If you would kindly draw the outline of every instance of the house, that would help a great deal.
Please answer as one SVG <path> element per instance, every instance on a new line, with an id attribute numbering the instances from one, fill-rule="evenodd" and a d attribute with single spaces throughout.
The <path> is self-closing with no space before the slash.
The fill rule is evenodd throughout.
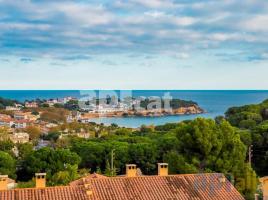
<path id="1" fill-rule="evenodd" d="M 34 102 L 25 102 L 25 107 L 28 108 L 37 108 L 38 106 L 38 104 L 37 103 L 33 101 Z"/>
<path id="2" fill-rule="evenodd" d="M 28 119 L 28 114 L 26 113 L 21 112 L 17 112 L 15 113 L 14 114 L 14 119 L 19 120 L 24 120 Z"/>
<path id="3" fill-rule="evenodd" d="M 107 177 L 100 175 L 93 174 L 70 183 L 70 186 L 46 187 L 46 173 L 40 173 L 36 174 L 36 187 L 34 188 L 7 190 L 6 180 L 0 179 L 0 200 L 12 200 L 16 199 L 23 200 L 77 200 L 178 200 L 176 199 L 185 200 L 245 200 L 241 195 L 227 179 L 221 174 L 216 173 L 204 174 L 172 175 L 168 175 L 168 165 L 165 163 L 158 163 L 158 175 L 152 176 L 137 176 L 137 169 L 135 164 L 126 165 L 126 175 L 118 177 Z"/>
<path id="4" fill-rule="evenodd" d="M 13 106 L 6 106 L 5 110 L 6 109 L 8 111 L 20 111 L 23 106 L 20 104 L 15 103 Z"/>
<path id="5" fill-rule="evenodd" d="M 6 106 L 5 110 L 10 111 L 19 111 L 22 109 L 20 107 L 10 106 Z"/>
<path id="6" fill-rule="evenodd" d="M 10 134 L 10 140 L 14 143 L 25 143 L 29 142 L 29 135 L 28 133 L 20 132 L 18 133 L 16 133 Z"/>
<path id="7" fill-rule="evenodd" d="M 90 138 L 90 135 L 92 135 L 88 132 L 82 129 L 81 128 L 80 132 L 76 133 L 76 135 L 77 137 L 86 139 Z"/>
<path id="8" fill-rule="evenodd" d="M 0 114 L 0 119 L 10 119 L 12 118 L 8 115 L 4 114 Z"/>
<path id="9" fill-rule="evenodd" d="M 61 102 L 57 99 L 48 99 L 50 100 L 46 100 L 46 104 L 50 105 L 48 106 L 51 107 L 52 107 L 56 104 L 61 104 Z"/>
<path id="10" fill-rule="evenodd" d="M 12 127 L 13 123 L 14 125 L 14 120 L 10 118 L 11 119 L 1 118 L 0 119 L 0 126 L 8 127 Z"/>
<path id="11" fill-rule="evenodd" d="M 29 122 L 28 120 L 20 119 L 22 120 L 17 120 L 13 121 L 13 123 L 12 127 L 19 129 L 23 129 L 26 128 Z"/>
<path id="12" fill-rule="evenodd" d="M 0 126 L 6 126 L 4 127 L 14 128 L 21 129 L 26 128 L 29 122 L 28 120 L 22 120 L 6 119 L 0 119 Z"/>

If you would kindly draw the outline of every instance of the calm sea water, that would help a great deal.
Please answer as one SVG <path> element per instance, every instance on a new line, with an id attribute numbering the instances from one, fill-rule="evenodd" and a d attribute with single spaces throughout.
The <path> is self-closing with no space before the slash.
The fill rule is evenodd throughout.
<path id="1" fill-rule="evenodd" d="M 91 120 L 98 123 L 102 123 L 107 124 L 115 123 L 121 126 L 132 127 L 138 127 L 143 124 L 148 125 L 154 124 L 155 125 L 164 124 L 170 122 L 177 122 L 188 119 L 193 119 L 199 116 L 209 118 L 213 118 L 219 115 L 224 115 L 225 112 L 229 107 L 238 106 L 249 104 L 259 103 L 268 98 L 268 91 L 199 91 L 161 90 L 136 90 L 132 92 L 134 96 L 163 96 L 165 92 L 166 94 L 168 91 L 173 98 L 178 98 L 186 100 L 192 100 L 196 102 L 203 108 L 207 111 L 207 113 L 198 115 L 171 116 L 155 117 L 140 117 L 118 118 L 99 118 Z M 61 97 L 71 96 L 79 98 L 81 95 L 80 91 L 70 90 L 52 91 L 44 90 L 40 91 L 34 90 L 36 91 L 0 91 L 0 97 L 2 97 L 19 100 L 19 101 L 30 100 L 38 98 L 42 99 L 57 98 L 63 98 Z M 83 94 L 86 91 L 82 91 Z M 123 92 L 129 92 L 128 90 Z M 108 93 L 110 91 L 105 91 Z"/>

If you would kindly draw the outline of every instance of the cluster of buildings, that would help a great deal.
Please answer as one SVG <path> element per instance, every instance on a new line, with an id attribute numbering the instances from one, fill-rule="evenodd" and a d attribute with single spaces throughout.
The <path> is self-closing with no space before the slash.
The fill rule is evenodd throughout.
<path id="1" fill-rule="evenodd" d="M 223 174 L 214 173 L 200 174 L 192 174 L 168 175 L 168 163 L 158 163 L 158 175 L 146 176 L 138 173 L 139 170 L 135 164 L 130 164 L 126 165 L 126 172 L 125 176 L 109 177 L 97 174 L 92 174 L 74 181 L 67 186 L 46 187 L 46 173 L 37 173 L 35 179 L 36 184 L 35 188 L 17 189 L 8 189 L 8 177 L 3 175 L 0 176 L 0 199 L 3 200 L 178 200 L 176 199 L 185 200 L 244 200 L 243 196 L 237 191 L 230 181 L 227 180 Z M 268 178 L 263 179 L 264 196 L 268 194 L 267 190 Z"/>
<path id="2" fill-rule="evenodd" d="M 12 117 L 9 115 L 4 114 L 0 114 L 0 126 L 3 126 L 11 128 L 19 129 L 23 129 L 27 127 L 29 125 L 34 123 L 40 116 L 38 115 L 34 115 L 30 112 L 25 112 L 17 111 L 19 112 L 15 112 L 13 117 Z"/>
<path id="3" fill-rule="evenodd" d="M 40 103 L 40 102 L 36 101 L 25 101 L 25 103 L 24 104 L 20 104 L 16 103 L 12 106 L 6 106 L 6 110 L 9 111 L 19 111 L 23 108 L 38 108 Z M 76 98 L 70 97 L 63 97 L 65 98 L 50 99 L 42 101 L 41 102 L 43 103 L 49 105 L 49 107 L 53 107 L 56 104 L 65 104 L 72 100 L 76 100 Z"/>
<path id="4" fill-rule="evenodd" d="M 97 105 L 98 104 L 92 103 L 90 104 L 85 106 L 84 108 L 82 105 L 81 110 L 86 111 L 88 111 L 90 113 L 96 113 L 103 114 L 115 112 L 124 112 L 130 110 L 132 108 L 132 104 L 130 104 L 122 102 L 116 102 L 118 103 L 111 104 L 101 103 Z"/>
<path id="5" fill-rule="evenodd" d="M 24 132 L 25 129 L 29 126 L 34 126 L 39 128 L 42 134 L 43 133 L 48 133 L 51 128 L 57 126 L 56 124 L 49 123 L 39 120 L 40 116 L 41 115 L 34 115 L 30 112 L 15 111 L 12 117 L 11 115 L 4 114 L 0 114 L 0 127 L 5 128 L 9 134 L 9 139 L 15 143 L 26 143 L 30 141 L 30 138 L 28 133 Z"/>
<path id="6" fill-rule="evenodd" d="M 44 103 L 49 105 L 49 107 L 53 107 L 55 104 L 62 104 L 62 105 L 67 103 L 72 100 L 76 100 L 76 98 L 72 97 L 63 97 L 65 98 L 50 99 L 46 100 Z"/>
<path id="7" fill-rule="evenodd" d="M 6 109 L 8 111 L 19 111 L 23 108 L 38 108 L 38 103 L 34 101 L 27 101 L 23 104 L 25 105 L 15 103 L 13 106 L 6 106 L 5 110 Z"/>
<path id="8" fill-rule="evenodd" d="M 45 122 L 40 120 L 41 111 L 40 113 L 34 114 L 30 112 L 23 110 L 23 108 L 38 108 L 40 104 L 36 101 L 27 101 L 23 104 L 20 104 L 16 103 L 12 106 L 6 106 L 5 110 L 8 111 L 12 111 L 11 114 L 0 114 L 0 127 L 6 127 L 9 134 L 9 139 L 10 139 L 15 143 L 24 143 L 29 142 L 30 138 L 29 139 L 29 134 L 24 132 L 24 129 L 28 127 L 29 126 L 35 126 L 39 128 L 40 128 L 41 133 L 45 133 L 44 134 L 48 133 L 51 128 L 57 126 L 56 124 L 50 123 Z M 64 104 L 71 100 L 75 99 L 71 97 L 64 97 L 66 98 L 58 99 L 53 99 L 45 100 L 44 103 L 45 103 L 52 107 L 56 104 Z"/>

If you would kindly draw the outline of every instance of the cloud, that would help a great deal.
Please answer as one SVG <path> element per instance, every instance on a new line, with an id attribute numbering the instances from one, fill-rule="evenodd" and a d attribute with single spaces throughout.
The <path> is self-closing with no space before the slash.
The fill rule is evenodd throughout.
<path id="1" fill-rule="evenodd" d="M 153 10 L 155 11 L 146 11 L 144 14 L 148 16 L 156 18 L 165 16 L 166 14 L 164 12 Z"/>
<path id="2" fill-rule="evenodd" d="M 6 30 L 12 30 L 12 31 L 16 30 L 23 31 L 31 29 L 39 30 L 43 31 L 47 31 L 52 27 L 48 24 L 40 24 L 28 23 L 20 22 L 22 23 L 12 22 L 0 22 L 0 27 L 1 31 Z"/>
<path id="3" fill-rule="evenodd" d="M 190 55 L 187 53 L 181 52 L 183 53 L 180 53 L 176 56 L 180 59 L 186 59 L 190 58 Z"/>
<path id="4" fill-rule="evenodd" d="M 142 5 L 146 7 L 153 8 L 171 8 L 175 6 L 175 5 L 172 1 L 168 0 L 130 0 L 130 2 Z"/>
<path id="5" fill-rule="evenodd" d="M 65 16 L 76 23 L 78 23 L 82 25 L 94 26 L 95 25 L 103 25 L 108 23 L 112 21 L 113 19 L 113 14 L 112 14 L 107 11 L 101 6 L 92 6 L 88 5 L 71 3 L 66 3 L 68 4 L 58 4 L 55 6 L 59 12 L 63 12 Z"/>
<path id="6" fill-rule="evenodd" d="M 260 0 L 253 1 L 245 0 L 242 5 L 239 0 L 217 1 L 207 0 L 203 1 L 189 0 L 132 0 L 124 1 L 120 0 L 114 1 L 95 0 L 89 1 L 74 1 L 68 0 L 54 1 L 50 0 L 46 1 L 40 0 L 36 1 L 24 0 L 2 0 L 0 6 L 0 54 L 5 56 L 9 54 L 21 57 L 41 58 L 66 60 L 89 60 L 97 54 L 109 55 L 126 53 L 130 54 L 145 55 L 150 54 L 156 57 L 163 54 L 169 54 L 173 52 L 193 52 L 210 49 L 218 50 L 222 49 L 239 50 L 243 48 L 251 48 L 255 51 L 261 52 L 266 48 L 268 41 L 266 24 L 268 7 L 268 3 Z M 182 53 L 181 58 L 188 57 Z"/>
<path id="7" fill-rule="evenodd" d="M 240 27 L 249 31 L 253 31 L 256 32 L 261 31 L 268 32 L 268 25 L 267 27 L 268 21 L 268 15 L 256 15 L 249 18 L 250 19 L 245 20 L 240 23 Z"/>

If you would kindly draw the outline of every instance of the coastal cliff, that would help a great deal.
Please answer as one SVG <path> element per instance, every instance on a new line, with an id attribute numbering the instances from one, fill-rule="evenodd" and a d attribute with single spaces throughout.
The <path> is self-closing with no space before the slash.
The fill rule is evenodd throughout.
<path id="1" fill-rule="evenodd" d="M 163 109 L 154 109 L 138 111 L 131 111 L 125 112 L 121 115 L 124 116 L 159 116 L 176 115 L 182 115 L 199 114 L 206 112 L 200 107 L 196 104 L 189 106 L 185 106 L 174 109 L 167 110 Z"/>

